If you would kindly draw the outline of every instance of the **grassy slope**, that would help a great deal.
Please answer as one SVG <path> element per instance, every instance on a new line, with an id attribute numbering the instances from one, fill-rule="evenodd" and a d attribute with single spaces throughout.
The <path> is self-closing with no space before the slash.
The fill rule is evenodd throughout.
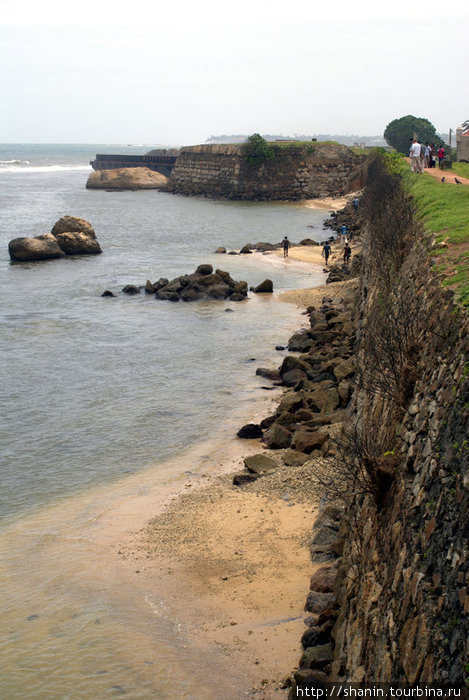
<path id="1" fill-rule="evenodd" d="M 436 271 L 444 272 L 445 278 L 443 284 L 455 290 L 459 299 L 464 306 L 469 306 L 469 186 L 459 186 L 455 184 L 443 183 L 427 175 L 420 176 L 409 172 L 409 167 L 406 162 L 400 168 L 403 176 L 405 185 L 413 197 L 418 212 L 422 218 L 426 231 L 435 235 L 437 246 L 434 251 L 439 261 Z M 455 164 L 460 166 L 465 165 L 469 168 L 469 164 Z M 464 177 L 466 172 L 457 172 Z"/>

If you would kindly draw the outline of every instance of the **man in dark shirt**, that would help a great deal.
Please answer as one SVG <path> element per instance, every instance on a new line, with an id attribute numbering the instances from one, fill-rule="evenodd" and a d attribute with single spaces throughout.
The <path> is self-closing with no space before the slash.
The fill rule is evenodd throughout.
<path id="1" fill-rule="evenodd" d="M 331 251 L 331 247 L 328 242 L 326 242 L 323 247 L 322 254 L 324 256 L 325 260 L 326 266 L 328 265 L 328 261 Z"/>

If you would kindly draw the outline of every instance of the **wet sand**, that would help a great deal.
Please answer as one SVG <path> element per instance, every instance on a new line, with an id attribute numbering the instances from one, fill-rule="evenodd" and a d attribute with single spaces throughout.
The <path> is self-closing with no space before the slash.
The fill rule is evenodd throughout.
<path id="1" fill-rule="evenodd" d="M 281 460 L 283 451 L 266 450 L 258 440 L 238 441 L 245 454 L 263 452 L 278 460 L 278 469 L 252 483 L 241 487 L 232 485 L 233 472 L 212 478 L 201 488 L 189 487 L 139 531 L 122 542 L 119 552 L 123 565 L 138 572 L 139 583 L 150 589 L 154 585 L 174 612 L 192 646 L 207 656 L 221 653 L 229 667 L 240 670 L 250 690 L 250 696 L 268 699 L 284 697 L 283 682 L 296 666 L 301 652 L 300 638 L 305 628 L 304 604 L 309 587 L 309 580 L 315 569 L 310 559 L 309 544 L 322 489 L 317 477 L 327 467 L 322 459 L 311 460 L 301 467 L 286 467 Z M 335 296 L 356 285 L 355 279 L 312 288 L 285 292 L 279 299 L 303 308 L 321 303 L 323 296 Z M 290 249 L 290 262 L 322 265 L 321 246 L 303 246 Z M 338 258 L 343 246 L 337 242 L 333 247 L 332 264 Z M 272 258 L 283 255 L 282 250 L 269 254 Z"/>

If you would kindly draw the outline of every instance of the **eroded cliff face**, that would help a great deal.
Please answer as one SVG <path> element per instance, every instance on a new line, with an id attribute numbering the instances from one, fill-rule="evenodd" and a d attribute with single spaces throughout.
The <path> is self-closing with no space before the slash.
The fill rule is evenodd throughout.
<path id="1" fill-rule="evenodd" d="M 296 200 L 341 195 L 361 188 L 364 184 L 366 173 L 364 156 L 355 154 L 352 150 L 344 146 L 318 142 L 302 148 L 296 148 L 293 153 L 286 149 L 278 153 L 273 160 L 268 161 L 257 167 L 250 166 L 242 154 L 241 146 L 231 144 L 202 145 L 183 148 L 169 179 L 167 191 L 189 195 L 204 195 L 221 198 L 244 200 Z"/>
<path id="2" fill-rule="evenodd" d="M 340 530 L 343 547 L 335 587 L 336 619 L 332 632 L 333 656 L 327 679 L 369 683 L 381 682 L 464 684 L 468 674 L 469 628 L 469 326 L 466 314 L 454 305 L 451 293 L 446 292 L 432 266 L 432 240 L 424 235 L 414 215 L 411 199 L 402 191 L 399 180 L 386 172 L 381 161 L 371 167 L 370 183 L 361 201 L 364 245 L 360 291 L 356 305 L 357 339 L 355 347 L 357 370 L 353 409 L 340 440 L 336 461 L 338 488 L 329 496 L 342 504 L 344 513 Z M 327 678 L 312 664 L 297 675 L 298 687 L 311 687 Z"/>

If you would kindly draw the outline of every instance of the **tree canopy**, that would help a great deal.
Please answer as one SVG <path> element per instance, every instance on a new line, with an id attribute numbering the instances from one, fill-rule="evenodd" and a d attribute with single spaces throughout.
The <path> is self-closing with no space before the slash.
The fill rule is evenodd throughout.
<path id="1" fill-rule="evenodd" d="M 442 142 L 440 138 L 436 133 L 436 129 L 430 121 L 424 118 L 419 118 L 412 115 L 405 116 L 391 121 L 387 126 L 384 132 L 384 137 L 388 144 L 401 153 L 408 154 L 410 141 L 415 135 L 423 142 L 430 142 L 438 145 Z"/>
<path id="2" fill-rule="evenodd" d="M 275 151 L 260 134 L 256 133 L 248 137 L 246 142 L 242 146 L 242 151 L 244 156 L 252 167 L 257 167 L 266 161 L 275 158 Z"/>

